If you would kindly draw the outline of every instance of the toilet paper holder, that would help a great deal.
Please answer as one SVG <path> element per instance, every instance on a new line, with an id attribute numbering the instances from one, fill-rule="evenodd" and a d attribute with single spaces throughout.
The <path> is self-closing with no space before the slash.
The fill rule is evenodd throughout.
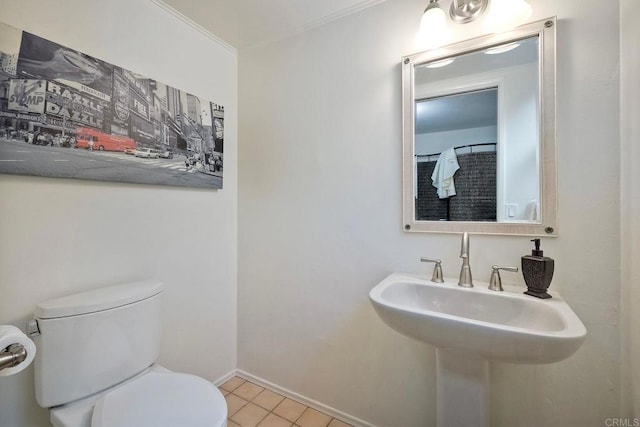
<path id="1" fill-rule="evenodd" d="M 27 357 L 27 352 L 23 345 L 19 344 L 11 344 L 6 348 L 0 351 L 0 370 L 17 366 L 19 364 L 25 361 Z"/>

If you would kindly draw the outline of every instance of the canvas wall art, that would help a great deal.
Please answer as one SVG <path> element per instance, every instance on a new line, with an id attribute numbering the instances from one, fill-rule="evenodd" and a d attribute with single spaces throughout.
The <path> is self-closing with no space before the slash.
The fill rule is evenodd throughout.
<path id="1" fill-rule="evenodd" d="M 9 174 L 216 189 L 222 189 L 224 165 L 224 107 L 197 96 L 0 22 L 0 173 Z"/>

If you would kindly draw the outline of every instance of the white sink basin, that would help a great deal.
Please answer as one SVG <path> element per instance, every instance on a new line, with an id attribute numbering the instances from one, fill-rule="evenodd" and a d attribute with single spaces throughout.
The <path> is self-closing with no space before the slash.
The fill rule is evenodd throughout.
<path id="1" fill-rule="evenodd" d="M 380 317 L 391 327 L 401 333 L 432 345 L 439 349 L 457 351 L 488 360 L 497 360 L 516 363 L 538 364 L 558 362 L 574 354 L 585 339 L 587 329 L 564 300 L 553 292 L 553 299 L 541 300 L 522 294 L 524 289 L 506 286 L 504 292 L 490 291 L 487 283 L 477 282 L 473 288 L 458 287 L 457 281 L 449 280 L 439 284 L 419 276 L 393 273 L 372 289 L 369 296 Z"/>

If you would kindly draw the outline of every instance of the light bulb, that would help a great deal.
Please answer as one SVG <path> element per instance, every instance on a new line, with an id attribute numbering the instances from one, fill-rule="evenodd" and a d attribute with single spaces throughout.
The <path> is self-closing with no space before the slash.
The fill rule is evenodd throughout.
<path id="1" fill-rule="evenodd" d="M 448 43 L 451 39 L 451 34 L 446 21 L 446 16 L 443 10 L 436 4 L 436 6 L 431 6 L 426 10 L 421 19 L 419 30 L 415 38 L 414 42 L 417 47 L 424 49 L 434 49 Z"/>
<path id="2" fill-rule="evenodd" d="M 485 20 L 485 29 L 493 33 L 498 33 L 510 30 L 526 22 L 528 18 L 532 15 L 532 7 L 524 0 L 491 0 L 488 14 Z"/>

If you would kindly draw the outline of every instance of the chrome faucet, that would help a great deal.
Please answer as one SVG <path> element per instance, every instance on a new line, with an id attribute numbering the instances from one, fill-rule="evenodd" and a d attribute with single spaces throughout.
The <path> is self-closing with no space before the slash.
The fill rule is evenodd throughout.
<path id="1" fill-rule="evenodd" d="M 460 257 L 463 259 L 459 279 L 458 286 L 465 287 L 473 287 L 472 275 L 469 262 L 469 236 L 467 232 L 464 232 L 462 237 Z"/>

